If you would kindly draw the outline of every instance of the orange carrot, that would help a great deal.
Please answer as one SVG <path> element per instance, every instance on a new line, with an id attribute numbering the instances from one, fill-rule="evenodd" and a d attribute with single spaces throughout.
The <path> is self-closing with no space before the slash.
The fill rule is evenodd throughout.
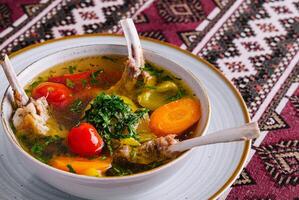
<path id="1" fill-rule="evenodd" d="M 73 172 L 79 174 L 83 174 L 90 169 L 95 169 L 99 171 L 104 172 L 111 167 L 112 158 L 108 157 L 105 159 L 98 158 L 94 159 L 90 159 L 79 157 L 75 157 L 57 156 L 59 157 L 55 157 L 48 163 L 52 166 L 56 168 L 64 171 Z"/>
<path id="2" fill-rule="evenodd" d="M 194 99 L 188 98 L 185 98 L 166 104 L 160 107 L 153 112 L 150 118 L 150 127 L 153 132 L 158 136 L 164 136 L 170 134 L 180 135 L 187 129 L 199 120 L 201 116 L 200 105 L 198 101 Z"/>

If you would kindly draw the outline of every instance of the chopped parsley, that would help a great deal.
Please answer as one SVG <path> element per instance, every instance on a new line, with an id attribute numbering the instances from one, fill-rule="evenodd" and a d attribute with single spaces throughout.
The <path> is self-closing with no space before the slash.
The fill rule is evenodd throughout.
<path id="1" fill-rule="evenodd" d="M 75 66 L 68 66 L 68 70 L 70 74 L 73 74 L 75 71 L 77 67 Z"/>
<path id="2" fill-rule="evenodd" d="M 183 89 L 181 87 L 175 95 L 168 98 L 169 101 L 175 101 L 179 99 L 180 99 L 186 95 L 186 91 Z"/>
<path id="3" fill-rule="evenodd" d="M 173 81 L 175 79 L 181 81 L 182 79 L 172 75 L 164 75 L 166 76 L 162 76 L 160 80 L 163 81 Z"/>
<path id="4" fill-rule="evenodd" d="M 161 77 L 161 81 L 173 81 L 173 79 L 170 75 L 166 75 Z"/>
<path id="5" fill-rule="evenodd" d="M 56 73 L 56 71 L 51 69 L 49 72 L 51 75 Z"/>
<path id="6" fill-rule="evenodd" d="M 182 79 L 178 77 L 174 76 L 175 79 L 181 81 Z"/>
<path id="7" fill-rule="evenodd" d="M 84 119 L 88 122 L 94 125 L 98 131 L 102 136 L 111 154 L 113 153 L 113 149 L 111 143 L 111 139 L 129 138 L 131 137 L 138 140 L 138 136 L 136 132 L 136 125 L 139 121 L 149 111 L 146 109 L 138 109 L 137 111 L 133 112 L 129 106 L 118 96 L 114 95 L 110 95 L 103 93 L 101 93 L 94 99 L 89 109 L 85 112 Z"/>
<path id="8" fill-rule="evenodd" d="M 133 160 L 137 155 L 137 152 L 135 148 L 132 148 L 130 152 L 130 156 Z"/>
<path id="9" fill-rule="evenodd" d="M 151 75 L 153 76 L 160 77 L 164 71 L 165 70 L 161 70 L 154 68 L 155 67 L 148 63 L 145 63 L 144 67 L 141 69 L 147 72 Z"/>
<path id="10" fill-rule="evenodd" d="M 133 171 L 127 168 L 123 167 L 119 165 L 113 164 L 113 166 L 107 171 L 107 175 L 112 176 L 123 176 L 130 175 L 134 173 Z"/>
<path id="11" fill-rule="evenodd" d="M 71 165 L 72 164 L 68 164 L 66 165 L 69 170 L 69 172 L 77 174 L 76 173 L 76 172 Z"/>
<path id="12" fill-rule="evenodd" d="M 106 160 L 108 158 L 104 155 L 99 158 L 102 160 Z"/>
<path id="13" fill-rule="evenodd" d="M 133 174 L 148 170 L 161 166 L 161 165 L 165 163 L 162 161 L 153 162 L 149 164 L 145 165 L 141 164 L 130 163 L 128 162 L 124 162 L 120 160 L 114 160 L 111 168 L 107 170 L 106 175 L 109 176 L 124 176 Z"/>
<path id="14" fill-rule="evenodd" d="M 39 155 L 41 155 L 46 145 L 45 144 L 41 144 L 37 143 L 36 144 L 32 146 L 31 150 L 34 154 Z"/>
<path id="15" fill-rule="evenodd" d="M 157 89 L 157 87 L 156 86 L 146 85 L 145 88 L 153 90 Z"/>
<path id="16" fill-rule="evenodd" d="M 112 62 L 116 62 L 117 60 L 117 59 L 107 56 L 102 56 L 102 59 L 108 60 Z"/>
<path id="17" fill-rule="evenodd" d="M 33 144 L 30 150 L 34 156 L 38 159 L 43 162 L 47 162 L 52 157 L 52 153 L 47 152 L 47 147 L 52 144 L 58 145 L 57 146 L 57 150 L 65 151 L 66 150 L 64 145 L 63 142 L 63 138 L 62 138 L 57 135 L 53 136 L 49 136 L 40 138 L 38 140 L 34 141 L 28 141 L 28 137 L 27 139 L 25 138 L 23 136 L 22 141 L 25 142 L 25 139 L 26 139 L 26 142 L 33 142 Z"/>
<path id="18" fill-rule="evenodd" d="M 17 131 L 12 121 L 9 121 L 10 128 L 14 131 L 12 132 L 16 132 Z"/>
<path id="19" fill-rule="evenodd" d="M 99 74 L 103 72 L 103 70 L 101 69 L 96 71 L 92 73 L 91 73 L 90 78 L 90 82 L 93 86 L 94 85 L 98 83 L 97 77 L 98 79 Z"/>
<path id="20" fill-rule="evenodd" d="M 74 82 L 69 79 L 66 79 L 66 83 L 67 87 L 72 88 L 74 88 L 75 84 Z"/>
<path id="21" fill-rule="evenodd" d="M 25 91 L 27 95 L 31 95 L 32 90 L 36 87 L 41 83 L 45 81 L 44 80 L 42 77 L 38 77 L 36 81 L 32 82 L 25 90 Z"/>
<path id="22" fill-rule="evenodd" d="M 86 79 L 82 79 L 81 82 L 84 89 L 87 85 L 87 80 Z"/>
<path id="23" fill-rule="evenodd" d="M 163 163 L 162 161 L 158 161 L 156 162 L 151 163 L 147 166 L 149 171 L 150 168 L 151 169 L 161 166 Z"/>
<path id="24" fill-rule="evenodd" d="M 70 111 L 74 113 L 80 113 L 82 111 L 83 107 L 83 103 L 81 99 L 77 99 L 74 101 L 73 102 L 70 107 Z"/>

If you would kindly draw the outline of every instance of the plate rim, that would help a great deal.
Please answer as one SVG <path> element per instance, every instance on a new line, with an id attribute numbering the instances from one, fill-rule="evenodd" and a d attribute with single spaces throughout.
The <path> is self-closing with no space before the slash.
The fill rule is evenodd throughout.
<path id="1" fill-rule="evenodd" d="M 245 122 L 249 123 L 251 121 L 250 116 L 243 98 L 240 93 L 230 81 L 225 76 L 219 69 L 212 64 L 206 60 L 188 51 L 170 43 L 151 38 L 140 36 L 141 40 L 147 41 L 155 43 L 172 48 L 181 52 L 191 57 L 204 64 L 215 72 L 229 87 L 234 94 L 238 100 L 242 110 Z M 87 34 L 67 36 L 59 38 L 51 39 L 40 43 L 32 44 L 28 46 L 18 50 L 10 54 L 9 57 L 12 58 L 32 49 L 52 43 L 65 40 L 88 37 L 125 37 L 121 34 L 113 33 L 94 33 L 92 34 Z M 251 144 L 251 140 L 243 141 L 244 145 L 244 149 L 242 153 L 241 157 L 237 166 L 231 175 L 221 187 L 212 195 L 207 199 L 215 199 L 219 197 L 228 187 L 230 187 L 241 172 L 249 154 Z"/>

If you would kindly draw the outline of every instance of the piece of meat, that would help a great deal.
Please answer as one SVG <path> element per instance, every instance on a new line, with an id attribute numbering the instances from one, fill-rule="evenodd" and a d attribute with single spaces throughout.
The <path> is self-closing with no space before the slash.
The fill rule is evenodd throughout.
<path id="1" fill-rule="evenodd" d="M 45 97 L 40 98 L 36 100 L 32 99 L 29 99 L 25 91 L 19 82 L 17 76 L 11 63 L 8 56 L 6 54 L 4 57 L 4 61 L 1 65 L 12 89 L 14 97 L 14 102 L 18 107 L 13 116 L 12 119 L 13 124 L 16 129 L 25 133 L 34 133 L 42 135 L 47 135 L 49 129 L 46 124 L 46 123 L 49 118 L 48 109 L 48 105 L 47 101 Z"/>
<path id="2" fill-rule="evenodd" d="M 40 97 L 42 98 L 36 99 L 38 100 L 30 99 L 30 101 L 26 106 L 20 107 L 16 110 L 13 116 L 12 120 L 13 124 L 18 131 L 28 132 L 32 132 L 36 134 L 44 135 L 48 135 L 49 128 L 48 128 L 46 123 L 49 118 L 48 109 L 49 106 L 47 101 L 45 97 Z"/>
<path id="3" fill-rule="evenodd" d="M 161 161 L 175 157 L 178 154 L 174 153 L 171 153 L 167 150 L 169 146 L 178 142 L 178 141 L 179 140 L 175 139 L 175 135 L 167 135 L 167 136 L 156 138 L 158 139 L 148 141 L 137 147 L 133 147 L 128 145 L 124 145 L 118 148 L 118 149 L 115 153 L 115 159 L 127 160 L 129 162 L 141 164 L 149 164 L 153 162 Z"/>

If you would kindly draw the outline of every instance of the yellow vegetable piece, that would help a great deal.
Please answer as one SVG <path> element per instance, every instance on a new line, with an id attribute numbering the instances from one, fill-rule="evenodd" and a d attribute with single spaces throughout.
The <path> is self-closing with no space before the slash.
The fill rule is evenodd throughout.
<path id="1" fill-rule="evenodd" d="M 146 86 L 152 86 L 156 85 L 157 79 L 155 76 L 150 76 L 146 78 L 144 82 Z"/>
<path id="2" fill-rule="evenodd" d="M 157 90 L 155 91 L 160 92 L 169 92 L 173 91 L 176 92 L 178 91 L 178 87 L 177 86 L 174 82 L 170 81 L 165 81 L 161 83 L 157 86 Z"/>
<path id="3" fill-rule="evenodd" d="M 59 125 L 59 123 L 53 118 L 49 118 L 47 122 L 47 125 L 49 128 L 48 134 L 52 136 L 53 136 L 57 135 L 63 138 L 65 138 L 68 134 L 69 130 L 64 127 L 63 125 Z"/>
<path id="4" fill-rule="evenodd" d="M 111 157 L 107 157 L 106 159 L 97 158 L 93 159 L 89 159 L 80 157 L 73 157 L 61 156 L 60 156 L 52 158 L 49 163 L 51 166 L 61 170 L 70 172 L 70 167 L 78 174 L 84 174 L 88 169 L 93 168 L 102 172 L 104 172 L 111 167 L 112 158 Z"/>
<path id="5" fill-rule="evenodd" d="M 140 142 L 144 142 L 156 139 L 158 137 L 154 134 L 149 132 L 142 132 L 138 134 L 140 135 L 139 136 Z"/>
<path id="6" fill-rule="evenodd" d="M 141 145 L 136 139 L 132 138 L 125 138 L 120 140 L 122 142 L 120 143 L 124 145 L 137 146 Z"/>
<path id="7" fill-rule="evenodd" d="M 82 172 L 83 175 L 90 176 L 98 177 L 102 176 L 101 173 L 101 171 L 100 171 L 95 168 L 90 168 Z"/>
<path id="8" fill-rule="evenodd" d="M 128 105 L 129 105 L 129 106 L 134 113 L 137 109 L 137 107 L 135 103 L 129 98 L 125 96 L 119 96 L 124 102 L 125 103 Z"/>
<path id="9" fill-rule="evenodd" d="M 156 136 L 156 135 L 152 133 L 150 127 L 149 129 L 149 124 L 150 120 L 148 115 L 146 115 L 139 123 L 136 130 L 139 136 L 139 140 L 141 143 L 144 142 L 158 138 Z"/>
<path id="10" fill-rule="evenodd" d="M 147 90 L 139 95 L 137 98 L 138 102 L 141 106 L 145 107 L 151 110 L 154 110 L 163 105 L 169 102 L 168 98 L 171 96 L 175 95 L 177 93 L 178 89 L 177 85 L 173 82 L 169 81 L 165 81 L 156 86 L 156 89 L 151 89 Z"/>
<path id="11" fill-rule="evenodd" d="M 148 114 L 146 114 L 139 122 L 136 130 L 138 134 L 141 132 L 151 132 L 150 127 L 149 129 L 149 125 L 150 119 Z"/>

